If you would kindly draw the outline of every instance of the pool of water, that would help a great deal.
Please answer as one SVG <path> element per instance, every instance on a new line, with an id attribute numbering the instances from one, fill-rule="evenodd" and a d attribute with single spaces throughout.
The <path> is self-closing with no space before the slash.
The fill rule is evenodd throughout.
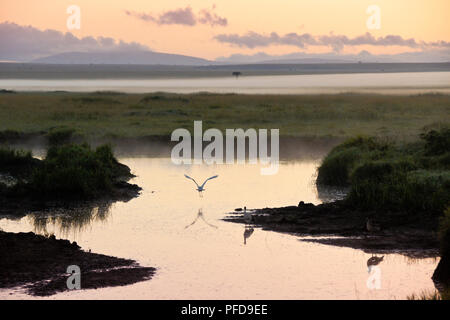
<path id="1" fill-rule="evenodd" d="M 282 162 L 277 175 L 261 176 L 259 165 L 190 165 L 176 166 L 167 158 L 136 157 L 120 159 L 138 176 L 131 181 L 143 187 L 141 196 L 125 203 L 119 202 L 98 208 L 79 208 L 71 212 L 31 213 L 20 220 L 0 219 L 0 229 L 11 232 L 23 232 L 54 233 L 56 237 L 76 241 L 84 250 L 136 260 L 142 265 L 157 267 L 157 273 L 153 279 L 128 286 L 67 292 L 54 295 L 49 299 L 404 299 L 408 295 L 434 289 L 431 276 L 438 262 L 437 258 L 413 259 L 397 254 L 387 254 L 379 265 L 380 289 L 370 289 L 367 285 L 368 276 L 367 261 L 371 256 L 360 250 L 303 242 L 296 236 L 266 231 L 256 228 L 244 245 L 244 225 L 221 220 L 230 212 L 239 207 L 256 208 L 295 205 L 301 200 L 317 204 L 334 197 L 328 194 L 318 193 L 314 181 L 319 160 L 305 160 Z M 185 178 L 184 173 L 199 180 L 218 174 L 218 178 L 207 182 L 203 199 L 199 197 L 192 181 Z M 19 289 L 0 291 L 0 299 L 32 298 Z"/>

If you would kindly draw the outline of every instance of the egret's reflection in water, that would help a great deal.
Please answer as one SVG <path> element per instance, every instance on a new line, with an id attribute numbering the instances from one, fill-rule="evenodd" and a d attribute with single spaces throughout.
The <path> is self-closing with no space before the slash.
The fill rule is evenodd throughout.
<path id="1" fill-rule="evenodd" d="M 197 222 L 199 219 L 203 220 L 204 223 L 209 226 L 216 229 L 218 228 L 217 226 L 210 223 L 206 220 L 203 213 L 203 209 L 201 207 L 198 211 L 197 215 L 193 221 L 189 224 L 185 226 L 185 230 L 186 229 L 197 223 Z"/>

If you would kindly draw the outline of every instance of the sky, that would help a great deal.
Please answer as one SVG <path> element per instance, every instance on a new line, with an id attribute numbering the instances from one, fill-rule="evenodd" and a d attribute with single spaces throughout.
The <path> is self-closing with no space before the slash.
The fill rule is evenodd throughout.
<path id="1" fill-rule="evenodd" d="M 150 49 L 154 51 L 187 55 L 210 59 L 238 54 L 251 55 L 262 52 L 269 55 L 280 55 L 297 52 L 314 53 L 335 52 L 341 54 L 358 53 L 364 49 L 373 54 L 391 54 L 413 51 L 450 50 L 450 1 L 446 0 L 216 0 L 171 0 L 159 1 L 137 0 L 118 1 L 110 0 L 0 0 L 0 47 L 7 47 L 8 54 L 3 54 L 3 58 L 14 55 L 20 56 L 20 50 L 27 51 L 22 57 L 28 57 L 33 50 L 36 56 L 47 54 L 44 49 L 57 51 L 56 34 L 44 30 L 53 30 L 65 35 L 68 31 L 77 39 L 88 37 L 81 43 L 85 48 L 102 47 Z M 73 4 L 80 8 L 80 28 L 69 30 L 67 24 L 68 17 L 67 8 Z M 373 20 L 370 29 L 367 23 L 368 19 L 373 17 L 374 11 L 366 12 L 370 5 L 376 5 L 380 10 L 379 19 Z M 71 48 L 65 39 L 58 49 Z M 379 22 L 378 28 L 373 28 L 375 22 Z M 36 49 L 36 42 L 40 43 L 40 48 Z M 48 43 L 46 37 L 53 37 Z M 94 43 L 100 37 L 100 43 Z"/>

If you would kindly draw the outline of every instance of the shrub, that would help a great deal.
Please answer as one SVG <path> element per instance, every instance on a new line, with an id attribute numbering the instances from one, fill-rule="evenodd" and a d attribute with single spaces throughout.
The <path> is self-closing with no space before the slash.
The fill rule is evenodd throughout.
<path id="1" fill-rule="evenodd" d="M 54 128 L 56 129 L 51 129 L 49 133 L 47 134 L 47 138 L 50 146 L 56 146 L 70 143 L 71 140 L 74 134 L 75 130 L 70 128 Z"/>
<path id="2" fill-rule="evenodd" d="M 408 169 L 414 168 L 414 164 L 409 161 L 397 161 L 381 160 L 379 161 L 365 162 L 356 167 L 351 174 L 351 189 L 349 194 L 347 200 L 356 205 L 368 208 L 375 207 L 375 208 L 384 206 L 391 207 L 399 206 L 402 201 L 403 188 L 405 187 L 406 175 Z"/>
<path id="3" fill-rule="evenodd" d="M 438 171 L 418 170 L 409 172 L 407 173 L 402 202 L 403 207 L 423 211 L 428 211 L 437 214 L 441 214 L 445 207 L 450 204 L 450 171 Z"/>
<path id="4" fill-rule="evenodd" d="M 442 292 L 441 293 L 436 290 L 432 291 L 423 291 L 419 294 L 414 294 L 407 296 L 407 300 L 449 300 L 450 296 L 450 291 L 446 290 Z"/>
<path id="5" fill-rule="evenodd" d="M 0 148 L 0 166 L 1 168 L 13 166 L 18 165 L 22 165 L 30 163 L 32 160 L 32 156 L 31 152 L 27 151 L 10 149 L 11 148 Z"/>
<path id="6" fill-rule="evenodd" d="M 450 150 L 450 128 L 445 127 L 439 130 L 431 130 L 425 133 L 421 134 L 421 138 L 425 141 L 425 150 L 427 155 L 440 155 L 445 153 Z"/>
<path id="7" fill-rule="evenodd" d="M 351 173 L 355 167 L 362 162 L 381 158 L 385 155 L 392 149 L 392 145 L 386 142 L 378 141 L 374 138 L 366 137 L 358 137 L 348 140 L 336 147 L 326 156 L 318 170 L 318 174 L 317 183 L 322 185 L 345 186 L 349 185 Z"/>
<path id="8" fill-rule="evenodd" d="M 15 130 L 2 130 L 4 131 L 0 131 L 0 141 L 5 141 L 18 139 L 20 138 L 22 134 L 19 132 Z"/>
<path id="9" fill-rule="evenodd" d="M 334 148 L 325 158 L 318 170 L 318 184 L 343 186 L 350 185 L 350 191 L 346 198 L 347 202 L 358 207 L 368 209 L 390 209 L 422 212 L 426 211 L 437 217 L 450 202 L 450 130 L 444 126 L 437 130 L 431 130 L 421 135 L 422 140 L 409 144 L 398 146 L 380 141 L 374 138 L 366 138 L 360 137 L 349 140 Z"/>
<path id="10" fill-rule="evenodd" d="M 384 160 L 364 163 L 357 167 L 352 174 L 352 185 L 347 200 L 354 205 L 365 208 L 388 208 L 400 210 L 404 209 L 409 210 L 428 211 L 434 214 L 440 214 L 445 207 L 450 203 L 450 171 L 440 171 L 418 170 L 416 163 L 411 159 L 405 158 L 397 160 Z"/>

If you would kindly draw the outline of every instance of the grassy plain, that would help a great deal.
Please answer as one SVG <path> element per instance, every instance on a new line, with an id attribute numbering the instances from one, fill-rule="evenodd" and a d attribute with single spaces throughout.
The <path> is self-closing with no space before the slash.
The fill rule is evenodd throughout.
<path id="1" fill-rule="evenodd" d="M 9 93 L 5 91 L 0 94 L 0 134 L 9 135 L 15 132 L 45 134 L 59 128 L 69 128 L 86 137 L 124 137 L 169 136 L 174 129 L 182 127 L 192 130 L 194 120 L 203 120 L 203 130 L 212 127 L 223 130 L 227 128 L 280 128 L 280 136 L 346 138 L 361 134 L 373 136 L 393 137 L 407 140 L 414 139 L 425 126 L 435 127 L 437 123 L 450 122 L 450 95 L 432 94 L 405 96 L 371 95 L 361 94 L 313 95 L 255 95 L 199 93 L 195 94 L 177 94 L 161 93 L 139 94 L 125 94 L 113 92 L 77 93 L 60 92 L 42 93 Z"/>

